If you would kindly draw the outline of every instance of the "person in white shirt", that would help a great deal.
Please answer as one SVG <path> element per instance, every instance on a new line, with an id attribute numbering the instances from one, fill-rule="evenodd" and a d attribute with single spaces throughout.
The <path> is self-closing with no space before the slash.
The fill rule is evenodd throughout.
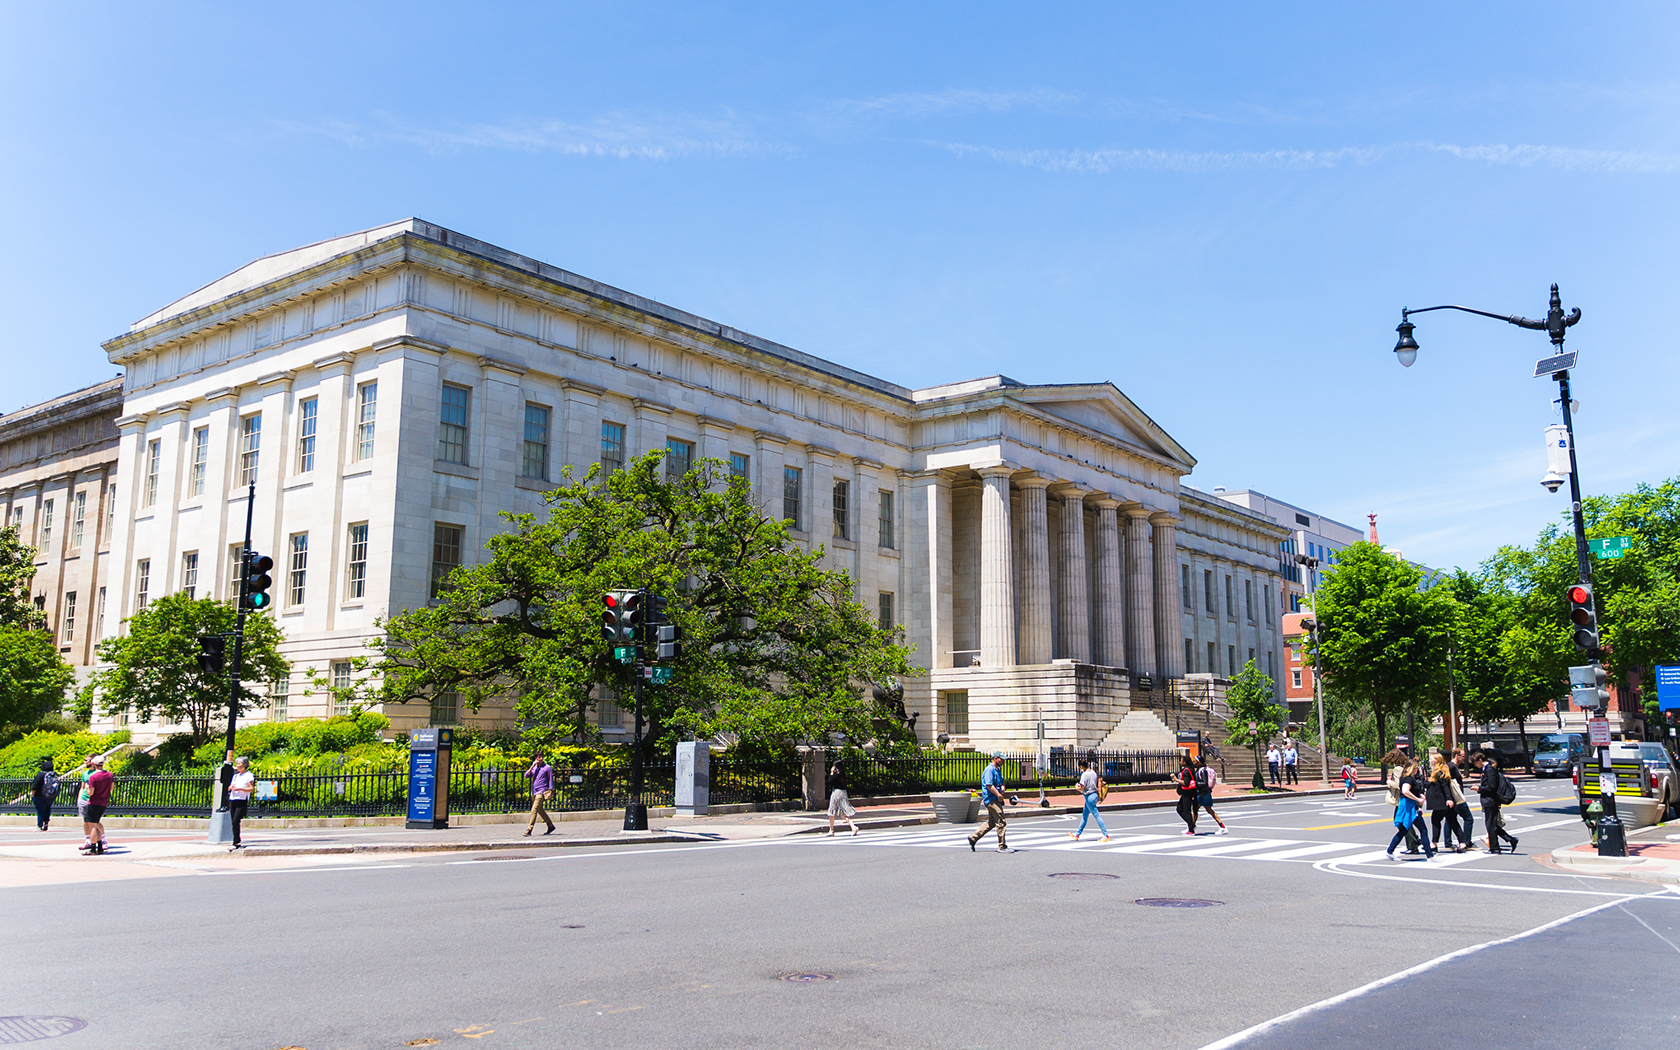
<path id="1" fill-rule="evenodd" d="M 1100 796 L 1098 775 L 1090 766 L 1089 759 L 1081 759 L 1078 764 L 1081 771 L 1078 781 L 1078 786 L 1084 796 L 1084 808 L 1079 829 L 1070 836 L 1077 841 L 1085 829 L 1089 820 L 1094 816 L 1103 836 L 1103 841 L 1109 841 L 1109 833 L 1097 807 Z"/>
<path id="2" fill-rule="evenodd" d="M 232 819 L 233 851 L 242 848 L 241 833 L 241 824 L 247 812 L 250 797 L 254 790 L 254 774 L 249 771 L 247 758 L 242 757 L 237 760 L 235 772 L 228 788 L 228 808 Z"/>
<path id="3" fill-rule="evenodd" d="M 1269 770 L 1271 784 L 1276 787 L 1280 782 L 1280 773 L 1281 753 L 1276 744 L 1271 744 L 1266 754 L 1266 759 Z"/>

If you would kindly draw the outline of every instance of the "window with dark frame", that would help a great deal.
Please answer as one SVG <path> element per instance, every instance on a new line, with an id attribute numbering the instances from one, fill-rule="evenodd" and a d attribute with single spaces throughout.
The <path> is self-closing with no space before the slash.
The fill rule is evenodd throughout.
<path id="1" fill-rule="evenodd" d="M 468 416 L 471 391 L 465 387 L 446 383 L 441 387 L 439 433 L 437 459 L 444 462 L 463 465 L 467 464 Z"/>
<path id="2" fill-rule="evenodd" d="M 1224 586 L 1226 610 L 1228 618 L 1234 620 L 1237 616 L 1232 576 L 1226 575 L 1224 579 Z"/>
<path id="3" fill-rule="evenodd" d="M 356 461 L 364 461 L 373 458 L 375 444 L 375 426 L 377 407 L 377 381 L 371 381 L 358 386 L 358 415 L 356 429 Z"/>
<path id="4" fill-rule="evenodd" d="M 65 593 L 65 609 L 63 618 L 62 641 L 67 642 L 74 641 L 77 615 L 77 592 L 71 591 Z"/>
<path id="5" fill-rule="evenodd" d="M 190 599 L 195 598 L 199 563 L 199 556 L 197 551 L 183 553 L 182 574 L 182 592 Z"/>
<path id="6" fill-rule="evenodd" d="M 289 555 L 287 589 L 288 605 L 294 607 L 302 605 L 305 599 L 308 558 L 308 532 L 292 534 L 289 541 Z"/>
<path id="7" fill-rule="evenodd" d="M 262 419 L 261 413 L 241 417 L 239 446 L 240 458 L 240 487 L 248 487 L 256 482 L 259 458 Z"/>
<path id="8" fill-rule="evenodd" d="M 192 454 L 189 487 L 189 495 L 200 496 L 204 494 L 207 465 L 208 443 L 208 427 L 194 428 L 192 435 Z"/>
<path id="9" fill-rule="evenodd" d="M 436 600 L 446 582 L 447 575 L 461 564 L 462 527 L 435 523 L 430 592 L 430 598 Z"/>
<path id="10" fill-rule="evenodd" d="M 969 699 L 967 691 L 949 691 L 944 694 L 946 711 L 946 733 L 955 736 L 966 736 L 969 732 Z"/>
<path id="11" fill-rule="evenodd" d="M 1206 612 L 1211 615 L 1216 613 L 1214 585 L 1213 579 L 1214 575 L 1211 570 L 1204 570 L 1204 587 Z M 1214 669 L 1210 664 L 1210 671 Z"/>
<path id="12" fill-rule="evenodd" d="M 746 454 L 731 452 L 729 456 L 730 473 L 732 477 L 744 479 L 750 483 L 749 471 L 750 467 L 750 457 Z"/>
<path id="13" fill-rule="evenodd" d="M 307 473 L 313 470 L 316 443 L 318 402 L 316 398 L 308 398 L 299 402 L 299 430 L 297 464 L 297 473 Z"/>
<path id="14" fill-rule="evenodd" d="M 139 559 L 136 565 L 136 601 L 135 606 L 137 611 L 147 608 L 149 596 L 150 559 Z"/>
<path id="15" fill-rule="evenodd" d="M 346 592 L 346 597 L 357 599 L 365 597 L 366 585 L 368 523 L 357 523 L 349 526 Z"/>
<path id="16" fill-rule="evenodd" d="M 883 549 L 895 549 L 895 522 L 894 493 L 889 490 L 880 490 L 878 502 L 878 546 Z"/>
<path id="17" fill-rule="evenodd" d="M 789 522 L 789 527 L 795 531 L 803 531 L 800 517 L 802 486 L 802 468 L 784 465 L 783 508 L 783 518 Z"/>
<path id="18" fill-rule="evenodd" d="M 1186 674 L 1194 672 L 1194 647 L 1192 639 L 1186 638 L 1184 641 L 1184 670 Z"/>
<path id="19" fill-rule="evenodd" d="M 601 426 L 601 442 L 600 465 L 605 473 L 623 469 L 625 462 L 625 429 L 623 425 L 604 421 Z"/>
<path id="20" fill-rule="evenodd" d="M 845 480 L 835 480 L 833 484 L 833 536 L 838 539 L 850 540 L 849 509 L 849 482 Z"/>
<path id="21" fill-rule="evenodd" d="M 878 592 L 878 629 L 885 631 L 893 630 L 896 625 L 894 609 L 894 592 Z"/>
<path id="22" fill-rule="evenodd" d="M 525 407 L 524 432 L 521 472 L 523 477 L 539 480 L 548 480 L 550 410 L 543 406 L 527 403 Z"/>
<path id="23" fill-rule="evenodd" d="M 665 473 L 668 481 L 675 481 L 685 476 L 692 467 L 694 456 L 694 446 L 692 442 L 668 437 L 666 444 Z"/>
<path id="24" fill-rule="evenodd" d="M 147 446 L 147 462 L 142 507 L 150 507 L 156 504 L 158 494 L 161 453 L 161 439 L 152 439 Z"/>

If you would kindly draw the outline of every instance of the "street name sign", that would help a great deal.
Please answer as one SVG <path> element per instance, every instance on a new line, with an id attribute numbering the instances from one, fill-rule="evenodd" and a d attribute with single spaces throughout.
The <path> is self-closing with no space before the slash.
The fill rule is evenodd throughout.
<path id="1" fill-rule="evenodd" d="M 1587 541 L 1589 552 L 1598 557 L 1612 559 L 1621 558 L 1626 551 L 1631 549 L 1632 538 L 1624 536 L 1601 539 L 1591 539 Z"/>

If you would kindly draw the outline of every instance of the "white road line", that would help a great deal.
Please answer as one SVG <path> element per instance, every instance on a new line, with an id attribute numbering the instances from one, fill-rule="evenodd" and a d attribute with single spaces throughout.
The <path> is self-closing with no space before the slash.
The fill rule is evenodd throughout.
<path id="1" fill-rule="evenodd" d="M 1167 851 L 1198 846 L 1198 839 L 1187 836 L 1156 842 L 1147 842 L 1134 845 L 1125 845 L 1116 847 L 1111 844 L 1099 848 L 1106 852 L 1129 854 L 1136 853 Z"/>
<path id="2" fill-rule="evenodd" d="M 1200 1050 L 1229 1050 L 1256 1036 L 1415 975 L 1431 970 L 1448 962 L 1488 948 L 1519 941 L 1595 913 L 1650 894 L 1621 894 L 1616 899 L 1583 910 L 1509 937 L 1470 946 L 1438 957 L 1345 992 L 1286 1013 L 1206 1045 Z"/>
<path id="3" fill-rule="evenodd" d="M 1282 850 L 1269 853 L 1249 856 L 1243 859 L 1255 860 L 1286 861 L 1331 852 L 1362 848 L 1365 844 L 1337 843 L 1339 842 L 1325 843 L 1321 842 L 1299 848 Z"/>
<path id="4" fill-rule="evenodd" d="M 1284 839 L 1261 839 L 1243 840 L 1239 839 L 1207 848 L 1187 850 L 1174 854 L 1175 856 L 1206 857 L 1237 853 L 1257 849 L 1266 849 L 1271 847 L 1288 845 L 1301 841 Z"/>
<path id="5" fill-rule="evenodd" d="M 1400 881 L 1433 885 L 1443 885 L 1482 889 L 1509 890 L 1515 892 L 1542 893 L 1626 898 L 1630 895 L 1586 890 L 1553 889 L 1542 886 L 1526 886 L 1481 882 L 1469 882 L 1430 878 L 1420 878 L 1397 874 L 1343 870 L 1342 864 L 1363 864 L 1382 856 L 1382 851 L 1373 854 L 1320 861 L 1314 864 L 1314 869 L 1333 874 L 1384 881 Z M 1649 894 L 1635 894 L 1634 896 L 1645 896 Z"/>

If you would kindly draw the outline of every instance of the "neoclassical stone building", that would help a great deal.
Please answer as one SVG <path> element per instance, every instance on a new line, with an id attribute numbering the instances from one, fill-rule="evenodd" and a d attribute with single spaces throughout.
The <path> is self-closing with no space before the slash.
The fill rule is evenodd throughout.
<path id="1" fill-rule="evenodd" d="M 260 259 L 141 320 L 104 348 L 127 371 L 120 444 L 109 630 L 151 595 L 189 585 L 228 594 L 251 482 L 255 484 L 256 548 L 276 558 L 275 611 L 298 675 L 277 687 L 281 717 L 323 713 L 318 697 L 302 695 L 301 668 L 342 676 L 381 615 L 426 604 L 441 573 L 481 552 L 504 510 L 534 511 L 563 466 L 617 465 L 646 448 L 666 448 L 675 463 L 713 456 L 749 479 L 764 505 L 851 575 L 884 622 L 902 624 L 926 675 L 904 684 L 924 738 L 943 732 L 977 746 L 1025 745 L 1041 719 L 1055 744 L 1095 745 L 1127 710 L 1138 675 L 1227 674 L 1249 656 L 1274 668 L 1278 643 L 1278 549 L 1287 532 L 1263 517 L 1181 486 L 1195 459 L 1111 383 L 1023 385 L 1000 375 L 914 391 L 413 218 Z M 412 705 L 387 711 L 399 728 L 462 717 L 443 697 L 432 711 Z"/>

